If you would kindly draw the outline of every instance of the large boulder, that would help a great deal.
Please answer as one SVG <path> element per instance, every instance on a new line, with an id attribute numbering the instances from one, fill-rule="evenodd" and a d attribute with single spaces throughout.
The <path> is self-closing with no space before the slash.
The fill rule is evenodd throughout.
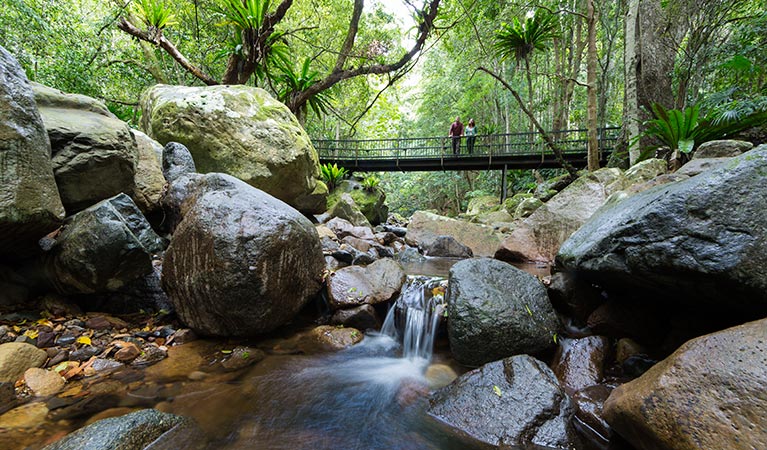
<path id="1" fill-rule="evenodd" d="M 336 186 L 328 196 L 327 203 L 328 209 L 332 209 L 335 204 L 340 198 L 342 194 L 347 193 L 349 194 L 360 211 L 372 225 L 377 225 L 386 222 L 388 215 L 388 208 L 385 202 L 386 196 L 383 190 L 377 187 L 371 190 L 364 189 L 361 183 L 356 180 L 351 179 L 349 180 L 344 180 Z"/>
<path id="2" fill-rule="evenodd" d="M 328 213 L 330 217 L 343 219 L 355 226 L 371 228 L 371 224 L 365 215 L 363 214 L 350 194 L 346 193 L 340 195 L 340 196 L 329 210 Z"/>
<path id="3" fill-rule="evenodd" d="M 496 258 L 509 261 L 536 261 L 549 262 L 553 261 L 561 244 L 574 232 L 602 205 L 612 193 L 624 188 L 624 178 L 620 169 L 604 168 L 580 177 L 537 209 L 528 217 L 520 223 L 504 241 L 494 254 Z"/>
<path id="4" fill-rule="evenodd" d="M 340 269 L 332 274 L 328 280 L 328 285 L 329 302 L 332 309 L 352 308 L 364 304 L 373 305 L 391 300 L 399 294 L 407 278 L 405 273 L 399 263 L 389 258 L 384 258 L 365 266 L 351 266 Z"/>
<path id="5" fill-rule="evenodd" d="M 173 141 L 183 144 L 190 149 L 200 173 L 221 172 L 234 176 L 306 213 L 319 213 L 325 211 L 327 187 L 319 181 L 319 160 L 307 134 L 287 107 L 274 99 L 264 90 L 243 85 L 199 87 L 156 85 L 142 95 L 142 125 L 146 133 L 163 144 Z"/>
<path id="6" fill-rule="evenodd" d="M 727 448 L 760 449 L 767 448 L 767 417 L 764 413 L 767 409 L 767 372 L 764 368 L 767 361 L 767 318 L 694 339 L 686 343 L 670 356 L 650 369 L 641 377 L 614 390 L 604 405 L 605 417 L 613 428 L 640 450 L 666 450 L 723 449 Z"/>
<path id="7" fill-rule="evenodd" d="M 468 203 L 467 208 L 466 214 L 468 215 L 475 216 L 491 211 L 499 205 L 499 200 L 497 196 L 481 196 L 470 199 Z"/>
<path id="8" fill-rule="evenodd" d="M 64 229 L 42 261 L 47 278 L 59 292 L 73 294 L 88 294 L 118 290 L 137 278 L 152 272 L 151 256 L 164 250 L 165 241 L 155 233 L 138 208 L 127 195 L 121 194 L 96 204 L 67 219 Z"/>
<path id="9" fill-rule="evenodd" d="M 183 219 L 177 227 L 165 256 L 163 268 L 163 285 L 182 321 L 203 335 L 246 336 L 269 332 L 290 320 L 320 289 L 325 263 L 320 242 L 314 226 L 297 211 L 285 203 L 231 176 L 224 174 L 208 174 L 195 179 L 181 208 L 184 212 Z"/>
<path id="10" fill-rule="evenodd" d="M 0 258 L 11 256 L 26 256 L 36 248 L 38 239 L 57 228 L 64 217 L 64 211 L 54 179 L 51 158 L 51 150 L 43 122 L 37 109 L 32 89 L 22 69 L 12 55 L 0 46 Z"/>
<path id="11" fill-rule="evenodd" d="M 66 93 L 33 82 L 34 94 L 49 137 L 53 154 L 53 170 L 61 199 L 68 214 L 74 213 L 105 199 L 121 193 L 133 193 L 135 186 L 135 175 L 139 157 L 135 138 L 129 127 L 110 112 L 101 102 L 86 96 Z"/>
<path id="12" fill-rule="evenodd" d="M 166 181 L 163 175 L 161 164 L 161 157 L 163 150 L 163 146 L 143 133 L 137 130 L 132 130 L 137 143 L 138 157 L 135 179 L 135 189 L 132 196 L 138 207 L 146 214 L 152 213 L 159 209 L 160 205 L 160 201 L 165 189 Z"/>
<path id="13" fill-rule="evenodd" d="M 563 244 L 557 259 L 559 264 L 593 281 L 616 290 L 633 290 L 667 297 L 678 303 L 687 302 L 699 306 L 714 306 L 730 311 L 757 310 L 760 318 L 767 309 L 767 225 L 764 219 L 767 201 L 767 144 L 730 160 L 725 168 L 706 172 L 679 182 L 657 186 L 619 201 L 609 203 Z"/>
<path id="14" fill-rule="evenodd" d="M 493 256 L 501 241 L 500 235 L 494 231 L 492 227 L 472 223 L 454 219 L 427 212 L 417 211 L 412 217 L 408 225 L 406 240 L 423 247 L 428 247 L 440 236 L 451 236 L 464 245 L 470 248 L 475 256 Z"/>
<path id="15" fill-rule="evenodd" d="M 199 448 L 201 441 L 194 442 L 188 439 L 174 440 L 169 436 L 173 433 L 175 438 L 183 435 L 201 437 L 201 432 L 191 419 L 151 409 L 145 409 L 124 415 L 100 420 L 80 429 L 45 447 L 44 450 L 142 450 L 146 448 Z M 173 432 L 183 429 L 183 433 Z"/>
<path id="16" fill-rule="evenodd" d="M 511 448 L 526 448 L 532 444 L 552 448 L 573 449 L 573 433 L 570 423 L 573 413 L 573 406 L 552 372 L 543 362 L 526 355 L 519 355 L 499 361 L 492 362 L 461 376 L 451 384 L 435 392 L 430 399 L 429 414 L 452 427 L 494 447 Z"/>
<path id="17" fill-rule="evenodd" d="M 486 258 L 462 260 L 451 267 L 447 292 L 448 310 L 448 330 L 451 349 L 455 359 L 466 365 L 475 366 L 517 354 L 539 352 L 554 346 L 559 323 L 543 284 L 535 277 L 502 261 Z"/>
<path id="18" fill-rule="evenodd" d="M 422 248 L 426 256 L 439 257 L 446 257 L 469 258 L 473 256 L 472 250 L 459 242 L 451 236 L 438 236 L 438 237 Z"/>

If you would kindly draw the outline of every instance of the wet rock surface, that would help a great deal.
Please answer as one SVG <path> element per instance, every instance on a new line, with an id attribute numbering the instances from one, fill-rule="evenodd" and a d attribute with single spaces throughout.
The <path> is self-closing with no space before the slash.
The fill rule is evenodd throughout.
<path id="1" fill-rule="evenodd" d="M 494 446 L 524 446 L 532 444 L 555 448 L 570 449 L 574 438 L 570 423 L 574 410 L 569 398 L 561 388 L 555 376 L 545 364 L 529 356 L 521 355 L 487 364 L 461 376 L 451 384 L 435 392 L 430 398 L 429 415 L 481 441 Z"/>
<path id="2" fill-rule="evenodd" d="M 100 420 L 70 434 L 55 443 L 45 447 L 46 450 L 138 450 L 146 448 L 160 438 L 165 433 L 175 428 L 180 427 L 191 429 L 195 427 L 191 420 L 182 417 L 160 412 L 156 410 L 148 409 L 139 411 L 122 416 Z"/>
<path id="3" fill-rule="evenodd" d="M 767 372 L 763 369 L 767 363 L 767 318 L 693 339 L 635 380 L 620 386 L 611 394 L 604 406 L 604 414 L 607 421 L 617 432 L 640 450 L 669 449 L 732 448 L 767 448 L 767 419 L 763 413 L 767 407 L 767 392 L 763 389 L 767 381 Z"/>
<path id="4" fill-rule="evenodd" d="M 585 338 L 575 339 L 561 339 L 552 367 L 563 388 L 571 396 L 577 391 L 601 382 L 604 376 L 605 361 L 610 350 L 609 341 L 605 336 L 590 336 Z"/>
<path id="5" fill-rule="evenodd" d="M 609 205 L 601 210 L 565 242 L 558 255 L 559 264 L 605 286 L 620 291 L 628 290 L 661 296 L 675 302 L 722 309 L 758 312 L 750 317 L 762 317 L 767 308 L 767 277 L 764 270 L 764 257 L 767 253 L 767 228 L 763 219 L 763 211 L 767 210 L 767 179 L 764 175 L 767 165 L 767 146 L 761 146 L 740 156 L 730 159 L 726 166 L 679 182 L 657 186 Z"/>
<path id="6" fill-rule="evenodd" d="M 192 203 L 178 227 L 167 250 L 163 267 L 163 284 L 180 318 L 191 328 L 205 335 L 242 336 L 269 332 L 290 320 L 320 288 L 321 274 L 325 264 L 317 232 L 308 220 L 288 205 L 230 176 L 222 174 L 204 175 L 196 194 L 186 201 Z M 286 297 L 286 291 L 294 294 Z"/>
<path id="7" fill-rule="evenodd" d="M 463 260 L 451 267 L 447 294 L 448 308 L 448 330 L 451 349 L 455 358 L 463 364 L 475 366 L 517 354 L 538 352 L 554 346 L 554 334 L 559 330 L 559 322 L 542 284 L 537 278 L 504 262 L 487 258 Z"/>
<path id="8" fill-rule="evenodd" d="M 355 266 L 343 268 L 332 274 L 328 280 L 329 303 L 332 309 L 344 309 L 366 304 L 372 305 L 388 301 L 399 294 L 406 279 L 406 275 L 399 263 L 389 259 L 381 259 L 365 267 Z"/>

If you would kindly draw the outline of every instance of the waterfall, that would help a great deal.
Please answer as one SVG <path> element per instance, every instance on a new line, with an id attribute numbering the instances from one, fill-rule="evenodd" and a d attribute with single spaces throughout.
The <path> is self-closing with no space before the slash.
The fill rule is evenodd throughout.
<path id="1" fill-rule="evenodd" d="M 381 334 L 388 336 L 402 343 L 402 357 L 410 360 L 422 359 L 427 362 L 431 360 L 434 340 L 440 318 L 445 311 L 444 298 L 444 279 L 419 276 L 417 277 L 409 277 L 407 282 L 396 302 L 389 310 L 381 330 Z"/>

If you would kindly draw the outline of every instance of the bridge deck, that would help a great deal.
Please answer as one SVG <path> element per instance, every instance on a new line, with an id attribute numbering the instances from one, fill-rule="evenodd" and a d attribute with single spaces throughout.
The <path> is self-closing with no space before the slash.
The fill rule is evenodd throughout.
<path id="1" fill-rule="evenodd" d="M 537 133 L 517 133 L 513 134 L 481 135 L 476 137 L 472 153 L 467 152 L 467 138 L 460 139 L 460 154 L 453 154 L 450 137 L 353 140 L 327 140 L 319 139 L 312 141 L 318 151 L 321 163 L 335 163 L 350 170 L 367 171 L 423 171 L 446 170 L 476 170 L 514 168 L 527 169 L 560 167 L 551 151 Z M 552 137 L 563 152 L 566 159 L 576 166 L 585 166 L 587 149 L 586 130 L 564 130 L 550 133 Z M 599 130 L 600 157 L 604 162 L 617 141 L 619 128 L 605 128 Z"/>

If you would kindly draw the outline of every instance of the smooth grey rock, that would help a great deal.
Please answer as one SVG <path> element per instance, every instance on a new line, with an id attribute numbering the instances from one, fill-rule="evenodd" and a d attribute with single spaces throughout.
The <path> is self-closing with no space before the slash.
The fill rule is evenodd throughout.
<path id="1" fill-rule="evenodd" d="M 461 376 L 451 384 L 435 392 L 430 399 L 429 414 L 443 422 L 481 441 L 496 447 L 540 445 L 549 448 L 572 449 L 574 437 L 570 422 L 574 412 L 570 399 L 561 388 L 552 371 L 542 362 L 526 355 L 519 355 L 499 361 L 494 361 Z"/>
<path id="2" fill-rule="evenodd" d="M 60 440 L 45 447 L 44 450 L 143 450 L 147 448 L 154 448 L 153 443 L 162 439 L 165 433 L 182 428 L 188 433 L 196 432 L 196 426 L 192 420 L 184 417 L 162 412 L 152 409 L 146 409 L 120 416 L 99 420 L 66 436 Z"/>
<path id="3" fill-rule="evenodd" d="M 417 211 L 412 217 L 407 229 L 406 240 L 413 245 L 427 246 L 439 236 L 452 236 L 459 242 L 471 248 L 474 256 L 492 256 L 501 243 L 501 236 L 491 227 L 454 219 L 423 211 Z"/>
<path id="4" fill-rule="evenodd" d="M 127 124 L 119 120 L 98 101 L 81 95 L 69 94 L 38 84 L 32 85 L 39 102 L 40 110 L 50 141 L 53 154 L 53 170 L 62 202 L 68 214 L 72 214 L 105 199 L 121 193 L 133 193 L 135 188 L 135 178 L 139 157 L 135 138 Z"/>
<path id="5" fill-rule="evenodd" d="M 168 142 L 163 149 L 162 158 L 162 169 L 164 177 L 169 183 L 173 183 L 178 178 L 183 175 L 196 173 L 197 171 L 193 158 L 187 147 L 182 144 L 175 142 Z"/>
<path id="6" fill-rule="evenodd" d="M 120 194 L 112 198 L 103 201 L 67 219 L 66 225 L 53 248 L 45 258 L 44 265 L 49 279 L 60 293 L 87 294 L 117 290 L 132 281 L 152 271 L 151 256 L 163 250 L 166 242 L 155 233 L 138 208 L 126 194 Z"/>
<path id="7" fill-rule="evenodd" d="M 539 352 L 555 346 L 554 334 L 558 332 L 559 322 L 542 284 L 536 277 L 501 261 L 487 258 L 462 260 L 451 267 L 447 292 L 448 310 L 448 333 L 453 356 L 464 365 L 476 366 L 517 354 Z"/>
<path id="8" fill-rule="evenodd" d="M 694 159 L 682 166 L 675 174 L 682 175 L 686 175 L 692 177 L 704 172 L 725 167 L 729 163 L 730 157 L 723 157 L 721 158 L 708 158 Z"/>
<path id="9" fill-rule="evenodd" d="M 182 321 L 201 335 L 246 336 L 269 332 L 290 320 L 320 289 L 325 262 L 317 232 L 311 222 L 287 204 L 229 175 L 212 173 L 199 177 L 191 195 L 184 203 L 185 213 L 173 236 L 163 264 L 163 285 Z"/>
<path id="10" fill-rule="evenodd" d="M 358 329 L 363 331 L 369 329 L 379 330 L 381 326 L 381 321 L 373 306 L 368 304 L 364 304 L 350 309 L 342 309 L 335 312 L 331 318 L 331 323 L 334 324 Z"/>
<path id="11" fill-rule="evenodd" d="M 131 195 L 137 205 L 145 215 L 160 209 L 160 201 L 166 185 L 166 180 L 163 174 L 161 164 L 161 160 L 157 158 L 157 154 L 163 152 L 163 147 L 157 142 L 138 130 L 131 130 L 136 140 L 137 146 L 138 160 L 136 168 L 135 181 L 135 189 Z"/>
<path id="12" fill-rule="evenodd" d="M 754 145 L 750 142 L 734 140 L 716 140 L 702 143 L 696 150 L 692 159 L 719 158 L 732 157 L 737 156 L 752 149 Z"/>
<path id="13" fill-rule="evenodd" d="M 673 302 L 721 308 L 727 311 L 752 311 L 762 318 L 767 309 L 767 232 L 767 144 L 729 160 L 726 166 L 679 182 L 657 186 L 606 206 L 564 243 L 557 258 L 558 264 L 590 280 L 619 291 L 631 291 L 637 294 L 661 295 Z"/>
<path id="14" fill-rule="evenodd" d="M 406 275 L 399 263 L 390 259 L 382 259 L 365 266 L 354 266 L 343 268 L 332 274 L 327 283 L 329 296 L 329 302 L 332 309 L 341 309 L 353 307 L 364 304 L 376 304 L 389 301 L 399 294 L 406 280 Z"/>
<path id="15" fill-rule="evenodd" d="M 37 250 L 37 241 L 58 227 L 64 217 L 64 211 L 54 178 L 51 157 L 51 149 L 43 121 L 38 111 L 32 89 L 23 70 L 13 56 L 0 46 L 0 257 L 24 257 Z"/>
<path id="16" fill-rule="evenodd" d="M 446 257 L 469 258 L 473 256 L 471 248 L 462 244 L 451 236 L 439 236 L 422 247 L 423 251 L 426 256 L 437 257 Z"/>

